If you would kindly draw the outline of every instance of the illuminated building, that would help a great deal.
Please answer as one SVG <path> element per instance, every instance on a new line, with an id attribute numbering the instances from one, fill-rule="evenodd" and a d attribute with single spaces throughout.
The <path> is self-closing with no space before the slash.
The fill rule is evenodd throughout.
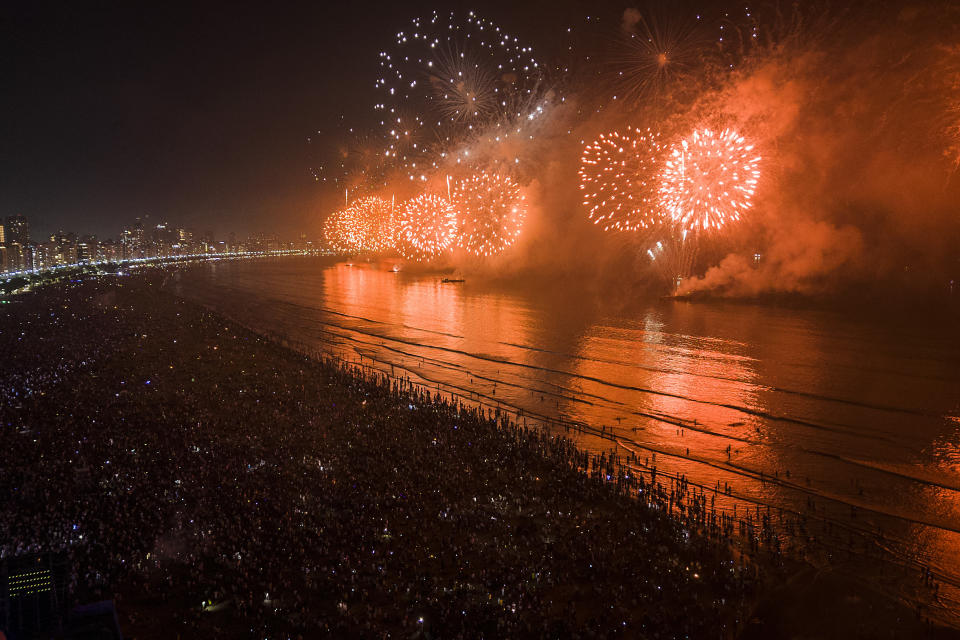
<path id="1" fill-rule="evenodd" d="M 28 222 L 23 215 L 6 217 L 5 229 L 6 227 L 7 242 L 12 243 L 16 242 L 22 245 L 27 245 L 30 241 L 30 227 Z"/>

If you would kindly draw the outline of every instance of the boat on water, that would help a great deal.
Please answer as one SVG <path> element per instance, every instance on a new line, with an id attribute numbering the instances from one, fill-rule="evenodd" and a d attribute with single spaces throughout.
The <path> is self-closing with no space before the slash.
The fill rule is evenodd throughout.
<path id="1" fill-rule="evenodd" d="M 459 278 L 461 279 L 453 278 L 444 278 L 440 281 L 443 283 L 464 283 L 466 279 Z"/>

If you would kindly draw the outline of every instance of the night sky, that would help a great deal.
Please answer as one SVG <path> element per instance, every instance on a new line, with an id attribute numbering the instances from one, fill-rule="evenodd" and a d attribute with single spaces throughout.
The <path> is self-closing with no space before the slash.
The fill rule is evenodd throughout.
<path id="1" fill-rule="evenodd" d="M 209 4 L 174 7 L 167 5 L 67 3 L 15 3 L 5 8 L 1 62 L 4 90 L 0 108 L 0 216 L 26 214 L 39 234 L 62 229 L 113 237 L 137 215 L 225 235 L 271 229 L 283 234 L 318 233 L 324 192 L 311 178 L 309 137 L 318 135 L 334 150 L 345 112 L 356 126 L 372 120 L 378 52 L 410 18 L 437 8 L 468 8 L 466 3 L 308 3 L 298 6 Z M 491 20 L 526 33 L 581 13 L 587 4 L 571 3 L 561 9 L 548 2 L 532 2 L 520 9 L 503 2 L 479 6 Z"/>

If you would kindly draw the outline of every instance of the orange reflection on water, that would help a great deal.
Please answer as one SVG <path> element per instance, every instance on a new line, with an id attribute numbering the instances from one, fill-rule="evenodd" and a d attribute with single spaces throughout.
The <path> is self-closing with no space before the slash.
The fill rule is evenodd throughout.
<path id="1" fill-rule="evenodd" d="M 953 428 L 934 443 L 933 451 L 935 475 L 944 486 L 929 485 L 924 488 L 922 500 L 927 504 L 926 512 L 936 514 L 938 520 L 945 524 L 943 528 L 916 526 L 914 534 L 918 544 L 918 556 L 925 557 L 936 574 L 946 573 L 955 580 L 942 580 L 937 595 L 945 616 L 951 617 L 954 624 L 960 621 L 960 585 L 955 582 L 956 576 L 960 574 L 960 517 L 960 416 L 948 416 L 944 419 Z"/>

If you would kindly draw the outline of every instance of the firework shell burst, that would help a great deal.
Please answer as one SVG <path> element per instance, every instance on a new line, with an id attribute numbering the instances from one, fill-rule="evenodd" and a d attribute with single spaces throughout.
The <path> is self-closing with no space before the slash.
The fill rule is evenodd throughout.
<path id="1" fill-rule="evenodd" d="M 728 129 L 718 132 L 706 128 L 696 130 L 686 138 L 671 147 L 661 173 L 659 190 L 662 208 L 674 223 L 683 230 L 696 233 L 721 230 L 729 224 L 740 220 L 741 214 L 752 207 L 752 200 L 760 175 L 759 164 L 761 159 L 752 145 L 734 130 Z"/>
<path id="2" fill-rule="evenodd" d="M 606 231 L 630 231 L 652 228 L 661 222 L 660 196 L 658 179 L 663 159 L 663 150 L 658 133 L 648 130 L 630 129 L 623 133 L 613 132 L 602 135 L 584 148 L 580 162 L 579 176 L 584 205 L 591 220 Z"/>
<path id="3" fill-rule="evenodd" d="M 452 202 L 458 213 L 459 221 L 459 247 L 478 257 L 487 257 L 499 254 L 515 243 L 523 228 L 527 211 L 525 198 L 519 186 L 510 176 L 489 172 L 479 172 L 468 178 L 458 181 L 452 191 Z"/>
<path id="4" fill-rule="evenodd" d="M 352 207 L 348 207 L 331 214 L 327 219 L 324 226 L 324 236 L 331 249 L 340 252 L 357 252 L 365 249 L 366 238 L 369 234 L 367 220 L 358 210 Z"/>
<path id="5" fill-rule="evenodd" d="M 327 218 L 324 227 L 324 235 L 328 244 L 333 250 L 341 252 L 357 252 L 364 251 L 381 252 L 390 250 L 395 247 L 397 228 L 396 216 L 392 203 L 378 197 L 366 197 L 355 200 L 347 207 L 334 213 Z"/>
<path id="6" fill-rule="evenodd" d="M 394 49 L 380 53 L 381 76 L 375 83 L 382 96 L 376 106 L 387 141 L 383 155 L 404 168 L 411 179 L 426 180 L 427 173 L 438 168 L 440 160 L 451 151 L 479 137 L 492 128 L 502 128 L 504 121 L 519 115 L 514 112 L 519 101 L 527 103 L 541 90 L 540 77 L 541 68 L 530 49 L 496 25 L 470 12 L 463 16 L 453 12 L 445 15 L 435 12 L 429 18 L 415 18 L 408 30 L 397 32 Z"/>
<path id="7" fill-rule="evenodd" d="M 397 244 L 401 255 L 410 260 L 425 261 L 436 259 L 455 244 L 457 236 L 458 222 L 455 208 L 446 198 L 433 194 L 422 194 L 404 203 L 399 215 L 399 222 Z"/>
<path id="8" fill-rule="evenodd" d="M 341 223 L 339 219 L 343 211 L 337 211 L 327 216 L 324 222 L 323 231 L 323 236 L 326 243 L 331 250 L 340 252 L 344 250 L 341 244 L 341 240 L 339 232 L 339 227 Z"/>
<path id="9" fill-rule="evenodd" d="M 378 197 L 365 197 L 357 200 L 348 208 L 354 212 L 354 218 L 363 234 L 363 250 L 375 252 L 381 252 L 393 249 L 396 243 L 397 224 L 395 208 L 391 202 Z"/>

